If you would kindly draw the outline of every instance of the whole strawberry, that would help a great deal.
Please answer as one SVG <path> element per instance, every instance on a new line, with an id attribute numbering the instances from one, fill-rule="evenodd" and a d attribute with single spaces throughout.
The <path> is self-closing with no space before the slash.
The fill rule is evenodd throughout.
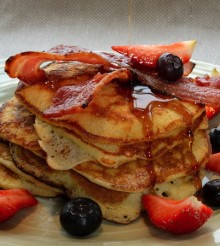
<path id="1" fill-rule="evenodd" d="M 211 216 L 213 214 L 213 210 L 200 202 L 196 197 L 192 196 L 188 198 L 181 200 L 173 200 L 166 198 L 161 197 L 152 195 L 143 195 L 143 202 L 144 206 L 148 213 L 150 219 L 153 224 L 158 227 L 174 234 L 184 234 L 192 232 L 196 230 L 202 226 Z"/>

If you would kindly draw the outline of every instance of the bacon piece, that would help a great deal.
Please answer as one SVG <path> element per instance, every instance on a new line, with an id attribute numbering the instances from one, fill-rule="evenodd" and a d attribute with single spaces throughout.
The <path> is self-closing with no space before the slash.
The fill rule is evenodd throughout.
<path id="1" fill-rule="evenodd" d="M 90 52 L 90 50 L 88 50 L 88 49 L 77 46 L 69 45 L 58 45 L 54 47 L 53 47 L 46 52 L 49 53 L 64 54 L 76 53 L 83 52 Z"/>
<path id="2" fill-rule="evenodd" d="M 122 69 L 116 70 L 110 73 L 101 74 L 99 73 L 94 76 L 92 80 L 89 80 L 83 84 L 73 85 L 64 86 L 58 89 L 54 95 L 53 100 L 53 105 L 47 109 L 43 112 L 46 117 L 51 118 L 58 117 L 62 116 L 66 114 L 70 114 L 82 111 L 85 107 L 86 108 L 93 98 L 101 89 L 105 85 L 116 79 L 122 82 L 126 81 L 126 83 L 130 81 L 131 75 L 130 70 L 124 68 Z"/>
<path id="3" fill-rule="evenodd" d="M 195 103 L 202 104 L 215 108 L 220 107 L 220 91 L 219 87 L 220 77 L 215 77 L 215 82 L 213 83 L 212 79 L 204 82 L 202 78 L 197 78 L 195 79 L 183 76 L 179 80 L 172 82 L 162 79 L 156 74 L 147 73 L 143 73 L 133 68 L 133 71 L 138 77 L 141 83 L 168 95 L 171 95 L 180 99 L 190 101 Z"/>
<path id="4" fill-rule="evenodd" d="M 110 53 L 104 52 L 97 52 L 97 54 L 99 54 L 113 64 L 114 64 L 120 68 L 128 68 L 130 63 L 130 58 L 127 57 L 123 55 L 119 54 Z"/>
<path id="5" fill-rule="evenodd" d="M 93 64 L 102 64 L 107 71 L 109 67 L 117 67 L 117 65 L 110 62 L 107 59 L 100 55 L 92 52 L 86 51 L 79 51 L 76 49 L 67 48 L 68 46 L 62 48 L 64 49 L 51 50 L 51 52 L 60 52 L 58 53 L 34 52 L 24 52 L 11 57 L 6 61 L 5 66 L 5 72 L 12 78 L 17 78 L 28 84 L 33 84 L 39 82 L 43 82 L 47 80 L 47 76 L 44 70 L 40 68 L 41 64 L 48 61 L 76 61 Z"/>
<path id="6" fill-rule="evenodd" d="M 218 89 L 220 89 L 220 76 L 215 76 L 211 77 L 208 75 L 203 76 L 205 77 L 196 77 L 195 80 L 196 84 L 200 86 L 208 86 Z"/>
<path id="7" fill-rule="evenodd" d="M 120 54 L 109 53 L 107 52 L 97 51 L 95 53 L 101 56 L 107 60 L 112 64 L 119 68 L 124 67 L 128 67 L 130 62 L 130 58 Z M 68 54 L 70 53 L 83 52 L 90 52 L 88 49 L 75 46 L 59 45 L 52 48 L 47 52 L 49 53 Z"/>

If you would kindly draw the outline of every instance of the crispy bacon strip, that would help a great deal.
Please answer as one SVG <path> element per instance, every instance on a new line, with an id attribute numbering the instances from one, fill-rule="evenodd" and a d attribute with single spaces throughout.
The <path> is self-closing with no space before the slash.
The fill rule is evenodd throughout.
<path id="1" fill-rule="evenodd" d="M 124 67 L 128 67 L 131 59 L 123 55 L 119 54 L 110 53 L 106 52 L 97 51 L 95 53 L 101 56 L 111 63 L 112 64 L 119 68 Z M 51 53 L 65 54 L 81 52 L 90 52 L 88 49 L 75 46 L 59 45 L 50 49 L 48 52 Z"/>
<path id="2" fill-rule="evenodd" d="M 28 84 L 33 84 L 39 82 L 43 82 L 47 80 L 46 74 L 44 70 L 40 68 L 41 64 L 48 61 L 76 61 L 88 63 L 93 64 L 102 64 L 107 71 L 109 67 L 116 67 L 116 64 L 113 64 L 101 55 L 92 52 L 86 51 L 76 51 L 72 50 L 72 52 L 66 53 L 62 53 L 63 51 L 59 53 L 34 52 L 24 52 L 11 57 L 6 61 L 5 66 L 5 72 L 12 78 L 17 78 Z M 68 52 L 68 49 L 65 50 Z"/>
<path id="3" fill-rule="evenodd" d="M 211 107 L 216 108 L 220 107 L 220 77 L 216 78 L 215 76 L 214 84 L 212 78 L 208 79 L 200 78 L 192 79 L 194 78 L 184 77 L 184 76 L 178 80 L 173 82 L 170 82 L 160 78 L 158 75 L 149 73 L 143 73 L 133 68 L 133 71 L 138 77 L 142 84 L 146 85 L 156 90 L 166 94 L 171 95 L 178 98 L 196 103 L 203 104 Z"/>
<path id="4" fill-rule="evenodd" d="M 95 75 L 93 79 L 86 82 L 82 84 L 64 86 L 58 89 L 55 94 L 53 98 L 53 105 L 47 109 L 43 112 L 46 117 L 51 118 L 58 117 L 62 116 L 66 114 L 70 114 L 82 111 L 85 107 L 86 108 L 93 98 L 101 89 L 105 85 L 116 79 L 127 83 L 131 78 L 131 74 L 130 70 L 123 68 L 125 69 L 119 69 L 114 71 L 110 73 L 101 74 L 99 73 Z"/>

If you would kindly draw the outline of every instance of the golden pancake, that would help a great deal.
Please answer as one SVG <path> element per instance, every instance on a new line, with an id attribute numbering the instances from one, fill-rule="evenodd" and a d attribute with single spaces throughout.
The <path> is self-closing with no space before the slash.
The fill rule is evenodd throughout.
<path id="1" fill-rule="evenodd" d="M 102 209 L 103 213 L 105 219 L 115 222 L 125 224 L 129 223 L 137 218 L 143 209 L 141 199 L 144 193 L 153 192 L 158 195 L 168 197 L 174 199 L 183 199 L 195 194 L 200 187 L 201 183 L 198 174 L 186 176 L 158 184 L 153 187 L 148 189 L 143 192 L 131 192 L 133 193 L 115 191 L 102 187 L 91 182 L 79 174 L 78 174 L 72 170 L 66 171 L 59 171 L 53 170 L 48 167 L 43 159 L 40 159 L 35 155 L 19 146 L 13 145 L 13 151 L 15 159 L 20 163 L 16 164 L 27 173 L 32 173 L 35 177 L 39 178 L 46 183 L 52 183 L 66 188 L 66 191 L 69 197 L 76 197 L 80 196 L 89 197 L 98 202 Z M 36 172 L 31 172 L 29 161 L 32 160 L 31 166 Z"/>
<path id="2" fill-rule="evenodd" d="M 153 172 L 150 165 L 146 165 L 146 161 L 140 160 L 125 164 L 116 169 L 108 168 L 104 168 L 98 164 L 96 164 L 93 162 L 86 162 L 81 165 L 79 164 L 73 169 L 87 178 L 92 182 L 109 189 L 114 190 L 126 192 L 142 192 L 146 190 L 151 185 L 154 178 L 151 174 Z M 45 161 L 40 159 L 36 157 L 32 159 L 31 157 L 32 155 L 30 152 L 30 158 L 26 150 L 21 157 L 21 148 L 13 144 L 11 147 L 11 152 L 16 164 L 18 168 L 29 174 L 29 175 L 36 176 L 43 182 L 56 187 L 60 187 L 60 183 L 54 183 L 50 183 L 48 178 L 44 179 L 45 172 L 47 171 L 48 167 Z M 62 177 L 63 171 L 60 170 L 59 176 L 64 180 L 66 176 Z M 53 170 L 54 172 L 50 172 L 52 182 L 53 182 L 53 173 L 55 173 L 55 170 Z M 44 163 L 44 167 L 43 165 L 38 163 Z M 38 164 L 38 166 L 35 170 L 35 168 Z"/>
<path id="3" fill-rule="evenodd" d="M 154 140 L 153 142 L 145 142 L 137 144 L 126 144 L 124 145 L 89 143 L 82 140 L 71 132 L 63 128 L 54 127 L 38 120 L 36 124 L 37 128 L 41 128 L 38 130 L 38 134 L 42 140 L 42 135 L 47 136 L 47 142 L 45 145 L 41 140 L 41 146 L 45 151 L 48 150 L 50 140 L 48 138 L 52 138 L 53 151 L 59 152 L 58 148 L 59 144 L 54 146 L 54 135 L 58 137 L 57 133 L 61 135 L 62 141 L 66 141 L 70 140 L 78 145 L 78 148 L 73 155 L 81 157 L 80 152 L 85 157 L 78 160 L 72 156 L 72 162 L 68 161 L 69 165 L 75 165 L 81 162 L 92 160 L 96 160 L 103 165 L 116 167 L 121 164 L 138 158 L 145 159 L 152 159 L 156 157 L 161 156 L 164 152 L 178 144 L 184 141 L 184 137 L 187 141 L 188 135 L 188 129 L 183 131 L 178 130 L 168 137 Z M 28 111 L 14 98 L 4 105 L 4 109 L 0 118 L 0 121 L 2 133 L 1 134 L 7 139 L 33 151 L 41 156 L 44 155 L 37 142 L 39 138 L 33 128 L 33 124 L 30 118 L 34 119 L 35 116 Z M 203 119 L 203 123 L 199 128 L 206 128 L 207 124 Z M 57 154 L 55 160 L 60 163 Z M 55 167 L 56 163 L 53 163 L 52 168 L 59 169 Z M 18 114 L 13 115 L 11 114 L 12 110 Z M 31 143 L 29 139 L 34 139 Z M 53 130 L 48 129 L 46 128 L 53 128 Z M 64 164 L 65 167 L 65 162 L 61 162 Z M 73 149 L 74 146 L 70 148 Z M 50 165 L 49 160 L 48 163 Z"/>
<path id="4" fill-rule="evenodd" d="M 142 198 L 143 192 L 138 192 L 132 193 L 116 191 L 110 190 L 95 184 L 90 181 L 79 174 L 72 170 L 60 171 L 51 169 L 47 164 L 44 159 L 38 157 L 28 150 L 24 149 L 20 146 L 13 144 L 11 148 L 13 158 L 17 167 L 24 172 L 29 174 L 45 183 L 49 184 L 55 187 L 61 187 L 65 188 L 67 193 L 69 197 L 88 197 L 96 201 L 101 207 L 104 219 L 115 222 L 125 224 L 129 223 L 139 217 L 143 209 L 141 200 Z"/>
<path id="5" fill-rule="evenodd" d="M 62 189 L 66 188 L 63 186 L 62 179 L 60 182 L 59 179 L 56 183 L 56 179 L 52 176 L 57 174 L 57 173 L 49 167 L 44 159 L 37 156 L 35 154 L 28 150 L 20 146 L 15 144 L 11 144 L 10 147 L 10 151 L 12 158 L 14 161 L 16 167 L 26 174 L 36 178 L 42 182 L 47 184 L 48 185 L 57 188 Z M 60 173 L 60 177 L 66 173 L 62 171 Z M 66 176 L 63 176 L 64 180 Z M 49 176 L 50 178 L 46 177 Z"/>
<path id="6" fill-rule="evenodd" d="M 19 188 L 23 188 L 27 189 L 34 195 L 45 197 L 55 197 L 63 193 L 63 191 L 59 189 L 51 187 L 41 182 L 35 178 L 31 176 L 28 175 L 17 168 L 16 167 L 11 157 L 9 147 L 7 143 L 1 142 L 0 143 L 0 188 L 5 189 Z"/>
<path id="7" fill-rule="evenodd" d="M 149 170 L 145 167 L 149 163 L 141 162 L 130 162 L 126 168 L 126 172 L 122 172 L 124 168 L 124 166 L 116 170 L 108 169 L 104 169 L 97 165 L 88 165 L 88 163 L 83 164 L 79 166 L 74 169 L 83 175 L 88 178 L 93 182 L 103 186 L 107 188 L 126 191 L 141 191 L 145 189 L 150 185 L 149 181 L 153 179 L 149 177 Z M 69 148 L 66 142 L 66 138 L 62 136 L 60 142 L 54 136 L 54 132 L 56 131 L 56 127 L 51 126 L 39 120 L 38 119 L 36 125 L 46 125 L 38 131 L 40 136 L 45 135 L 44 128 L 50 127 L 48 131 L 50 134 L 52 131 L 53 146 L 55 147 L 54 152 L 52 155 L 54 162 L 52 163 L 57 163 L 58 169 L 65 170 L 73 167 L 72 164 L 77 165 L 76 157 L 80 155 L 80 152 L 78 148 L 74 152 L 75 147 L 73 141 Z M 116 175 L 117 179 L 112 177 L 111 173 L 115 173 L 114 172 L 118 174 L 121 173 L 121 179 L 120 175 Z M 138 179 L 137 180 L 137 176 L 145 177 L 142 180 Z M 65 160 L 68 165 L 72 165 L 65 168 Z M 82 159 L 81 162 L 87 161 L 90 159 Z M 173 163 L 176 163 L 176 159 L 173 157 Z M 50 166 L 50 159 L 46 161 Z M 200 128 L 205 128 L 203 123 Z M 45 146 L 49 146 L 48 142 L 46 142 Z M 65 141 L 63 146 L 61 141 Z M 176 169 L 176 173 L 178 173 L 179 169 Z M 85 155 L 85 151 L 82 150 L 84 155 Z M 74 150 L 73 154 L 69 154 Z M 66 155 L 66 159 L 62 157 Z M 51 166 L 56 169 L 54 165 Z M 158 176 L 157 178 L 159 181 L 160 179 Z M 170 157 L 168 154 L 168 160 Z M 136 170 L 135 174 L 133 170 Z M 110 176 L 106 174 L 110 173 Z M 26 118 L 23 119 L 26 120 Z"/>
<path id="8" fill-rule="evenodd" d="M 72 168 L 79 173 L 87 178 L 92 182 L 110 189 L 131 192 L 143 191 L 151 185 L 156 179 L 156 183 L 166 182 L 167 180 L 179 178 L 188 175 L 193 174 L 199 170 L 202 164 L 206 163 L 210 154 L 210 150 L 206 130 L 202 130 L 205 128 L 203 121 L 189 136 L 189 131 L 187 138 L 180 144 L 167 151 L 162 155 L 149 161 L 139 159 L 125 163 L 116 168 L 108 168 L 92 161 L 84 161 L 85 151 L 77 146 L 73 141 L 69 141 L 64 135 L 59 135 L 60 131 L 57 132 L 57 127 L 52 126 L 36 118 L 35 127 L 41 139 L 40 143 L 47 154 L 47 162 L 53 169 L 62 170 L 67 170 Z M 77 161 L 80 155 L 82 155 L 81 162 Z M 77 156 L 73 156 L 75 152 Z M 153 147 L 154 142 L 152 144 Z"/>
<path id="9" fill-rule="evenodd" d="M 110 145 L 105 144 L 89 143 L 84 141 L 68 130 L 60 127 L 56 127 L 43 121 L 36 117 L 35 124 L 35 128 L 40 138 L 40 145 L 47 154 L 47 161 L 48 165 L 55 169 L 63 170 L 72 168 L 81 162 L 89 161 L 91 160 L 108 167 L 117 167 L 123 163 L 138 159 L 151 160 L 162 156 L 166 151 L 170 150 L 177 145 L 189 141 L 189 129 L 180 132 L 176 131 L 175 135 L 151 141 L 128 145 L 129 144 L 121 145 L 112 144 Z M 193 132 L 199 129 L 207 129 L 207 121 L 205 115 L 201 115 L 197 120 L 197 122 L 191 127 L 193 135 Z"/>
<path id="10" fill-rule="evenodd" d="M 20 145 L 34 152 L 39 156 L 43 156 L 44 154 L 38 143 L 39 138 L 33 126 L 35 120 L 35 116 L 25 108 L 19 102 L 16 98 L 13 98 L 0 107 L 0 138 L 5 139 L 12 142 Z"/>
<path id="11" fill-rule="evenodd" d="M 195 133 L 191 141 L 182 145 L 179 145 L 170 151 L 166 152 L 161 158 L 156 158 L 154 161 L 154 169 L 156 173 L 156 183 L 161 183 L 165 181 L 175 180 L 180 177 L 186 176 L 197 173 L 202 169 L 203 169 L 209 158 L 211 152 L 210 147 L 209 138 L 205 130 L 199 130 L 195 132 Z"/>
<path id="12" fill-rule="evenodd" d="M 92 182 L 109 189 L 128 192 L 139 192 L 144 191 L 148 188 L 154 184 L 155 178 L 153 167 L 149 161 L 141 160 L 135 160 L 137 161 L 132 161 L 124 164 L 117 168 L 107 168 L 93 162 L 89 162 L 83 163 L 77 165 L 73 168 L 74 170 L 90 180 Z"/>
<path id="13" fill-rule="evenodd" d="M 73 166 L 86 161 L 96 160 L 91 156 L 82 148 L 74 142 L 67 139 L 61 135 L 56 132 L 57 128 L 42 121 L 36 118 L 35 124 L 35 128 L 40 138 L 39 143 L 42 148 L 47 154 L 46 160 L 48 165 L 52 168 L 56 170 L 67 170 L 72 168 Z"/>
<path id="14" fill-rule="evenodd" d="M 20 176 L 10 170 L 0 163 L 0 188 L 3 189 L 17 189 L 21 188 L 29 190 L 33 195 L 44 197 L 55 197 L 60 194 L 51 190 L 46 189 L 42 187 L 36 186 L 36 184 L 26 180 Z"/>
<path id="15" fill-rule="evenodd" d="M 124 143 L 128 144 L 147 141 L 168 136 L 178 129 L 185 129 L 192 126 L 196 119 L 204 112 L 205 108 L 199 105 L 160 95 L 151 91 L 148 87 L 142 86 L 131 87 L 130 83 L 126 84 L 122 86 L 117 80 L 103 86 L 95 95 L 89 105 L 80 112 L 69 114 L 54 118 L 49 118 L 44 115 L 44 111 L 52 106 L 53 97 L 57 90 L 62 86 L 71 84 L 77 84 L 78 76 L 66 79 L 55 82 L 25 86 L 24 84 L 20 84 L 16 91 L 16 96 L 30 111 L 38 116 L 42 119 L 55 125 L 63 127 L 71 130 L 79 135 L 81 139 L 91 142 L 112 144 L 117 142 L 117 144 Z"/>
<path id="16" fill-rule="evenodd" d="M 199 130 L 195 132 L 193 140 L 186 142 L 175 147 L 170 151 L 168 151 L 163 155 L 150 161 L 139 160 L 126 163 L 117 168 L 107 168 L 95 163 L 90 162 L 84 163 L 74 166 L 74 170 L 86 177 L 91 181 L 95 183 L 110 189 L 128 191 L 132 192 L 144 190 L 155 182 L 156 184 L 173 180 L 187 176 L 197 174 L 199 171 L 208 160 L 210 153 L 209 143 L 206 131 Z"/>

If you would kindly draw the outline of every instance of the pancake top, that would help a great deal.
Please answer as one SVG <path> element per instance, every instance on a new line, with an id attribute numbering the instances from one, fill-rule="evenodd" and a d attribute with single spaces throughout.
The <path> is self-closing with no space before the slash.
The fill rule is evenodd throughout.
<path id="1" fill-rule="evenodd" d="M 60 78 L 61 68 L 59 70 L 59 79 L 55 82 L 41 84 L 29 85 L 20 84 L 16 91 L 17 98 L 31 111 L 42 119 L 54 125 L 64 127 L 76 133 L 83 139 L 90 142 L 103 143 L 133 143 L 153 140 L 159 138 L 168 136 L 178 129 L 190 128 L 199 116 L 204 112 L 205 108 L 200 105 L 188 102 L 181 101 L 175 98 L 162 95 L 153 91 L 149 88 L 138 84 L 133 86 L 133 81 L 122 82 L 117 78 L 113 78 L 111 82 L 103 86 L 93 97 L 88 106 L 78 112 L 70 113 L 56 117 L 47 117 L 44 111 L 54 105 L 54 97 L 59 88 L 67 85 L 69 86 L 83 83 L 93 78 L 95 69 L 91 71 L 91 64 L 88 71 L 88 64 L 80 64 L 80 72 L 74 73 L 74 65 L 77 71 L 78 63 L 71 63 L 71 77 L 66 78 L 65 73 L 69 70 L 65 67 L 62 78 Z M 53 77 L 56 72 L 53 64 Z M 47 66 L 47 72 L 50 72 L 50 66 Z"/>

